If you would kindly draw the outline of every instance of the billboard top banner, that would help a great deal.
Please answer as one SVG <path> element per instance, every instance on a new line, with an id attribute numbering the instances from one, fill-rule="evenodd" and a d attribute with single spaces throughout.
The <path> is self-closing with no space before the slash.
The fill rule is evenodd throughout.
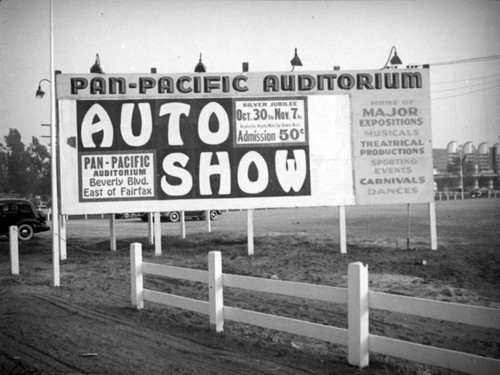
<path id="1" fill-rule="evenodd" d="M 258 94 L 275 95 L 301 94 L 306 95 L 346 93 L 357 93 L 390 90 L 415 90 L 426 89 L 428 69 L 394 69 L 390 70 L 285 72 L 208 73 L 147 74 L 57 74 L 57 98 L 62 99 L 118 99 L 215 97 L 228 97 L 251 96 Z"/>

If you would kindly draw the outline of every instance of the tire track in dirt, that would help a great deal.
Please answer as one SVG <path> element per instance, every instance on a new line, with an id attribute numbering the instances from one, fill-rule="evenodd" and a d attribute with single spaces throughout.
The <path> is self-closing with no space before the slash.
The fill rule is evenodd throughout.
<path id="1" fill-rule="evenodd" d="M 226 347 L 222 348 L 212 347 L 164 332 L 141 327 L 131 320 L 111 314 L 82 306 L 55 295 L 39 295 L 23 293 L 12 298 L 4 294 L 2 300 L 8 302 L 0 310 L 1 341 L 7 356 L 14 357 L 21 357 L 30 364 L 38 366 L 44 373 L 57 374 L 124 374 L 164 373 L 207 374 L 288 374 L 292 373 L 303 374 L 312 373 L 305 368 L 299 369 L 263 358 L 257 353 L 253 358 Z M 91 356 L 83 356 L 89 353 L 96 354 Z"/>

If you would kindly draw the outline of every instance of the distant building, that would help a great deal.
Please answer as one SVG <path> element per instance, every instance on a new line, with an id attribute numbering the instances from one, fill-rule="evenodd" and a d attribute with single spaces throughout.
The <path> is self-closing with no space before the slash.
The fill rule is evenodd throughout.
<path id="1" fill-rule="evenodd" d="M 462 145 L 457 145 L 456 142 L 449 142 L 447 149 L 433 149 L 434 182 L 437 191 L 455 191 L 459 190 L 461 186 L 460 169 L 460 162 L 462 165 L 465 191 L 482 188 L 500 190 L 500 144 L 496 144 L 490 148 L 486 142 L 481 143 L 476 149 L 470 141 Z"/>

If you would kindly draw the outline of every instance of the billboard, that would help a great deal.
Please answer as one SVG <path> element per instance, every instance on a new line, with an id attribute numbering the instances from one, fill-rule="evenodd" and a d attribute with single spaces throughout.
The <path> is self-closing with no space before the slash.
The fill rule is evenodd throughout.
<path id="1" fill-rule="evenodd" d="M 322 72 L 189 74 L 109 74 L 57 74 L 58 125 L 60 176 L 60 205 L 62 214 L 165 211 L 169 210 L 257 208 L 429 202 L 433 200 L 431 126 L 428 70 Z"/>

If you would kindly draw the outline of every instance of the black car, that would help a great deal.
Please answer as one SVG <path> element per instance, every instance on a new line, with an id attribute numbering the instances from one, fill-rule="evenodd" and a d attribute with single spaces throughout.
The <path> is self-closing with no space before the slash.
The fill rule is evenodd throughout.
<path id="1" fill-rule="evenodd" d="M 180 219 L 180 211 L 169 211 L 165 212 L 160 212 L 160 220 L 163 221 L 178 222 Z M 188 220 L 206 220 L 206 211 L 184 211 L 185 219 Z M 210 210 L 210 217 L 211 221 L 217 220 L 218 216 L 222 213 L 218 210 Z M 148 214 L 144 213 L 141 217 L 142 221 L 147 222 L 148 220 Z"/>
<path id="2" fill-rule="evenodd" d="M 18 226 L 18 238 L 24 241 L 32 239 L 36 233 L 50 230 L 50 227 L 46 223 L 46 215 L 41 211 L 37 211 L 34 206 L 30 201 L 23 199 L 15 199 L 5 198 L 0 200 L 0 235 L 8 235 L 10 226 Z"/>

